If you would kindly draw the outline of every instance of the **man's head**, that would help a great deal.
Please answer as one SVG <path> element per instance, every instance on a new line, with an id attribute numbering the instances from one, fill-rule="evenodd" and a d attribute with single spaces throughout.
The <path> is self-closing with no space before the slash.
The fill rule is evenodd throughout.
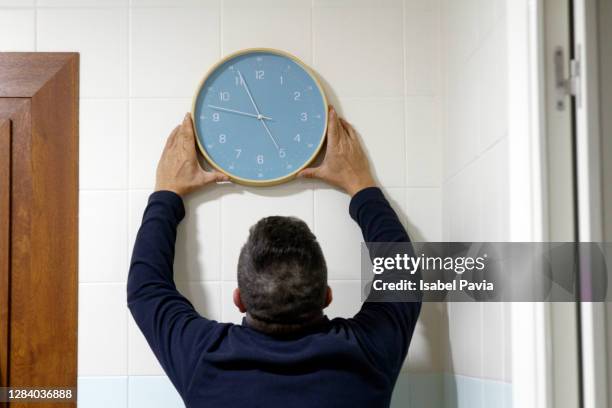
<path id="1" fill-rule="evenodd" d="M 321 249 L 314 235 L 303 221 L 293 217 L 272 216 L 262 219 L 251 227 L 248 239 L 241 251 L 238 263 L 238 288 L 234 293 L 234 302 L 241 312 L 246 312 L 249 323 L 259 329 L 272 332 L 292 331 L 307 326 L 321 317 L 322 311 L 331 301 L 331 291 L 327 285 L 327 269 Z"/>

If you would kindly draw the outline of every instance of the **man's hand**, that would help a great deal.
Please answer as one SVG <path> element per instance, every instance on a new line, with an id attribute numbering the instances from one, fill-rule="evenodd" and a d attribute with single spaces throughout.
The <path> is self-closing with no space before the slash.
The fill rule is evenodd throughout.
<path id="1" fill-rule="evenodd" d="M 208 172 L 202 169 L 198 162 L 197 157 L 194 132 L 190 115 L 187 113 L 181 125 L 174 129 L 168 138 L 163 152 L 157 168 L 155 191 L 166 190 L 174 192 L 181 196 L 185 195 L 212 182 L 227 181 L 228 177 L 222 173 L 214 171 Z"/>
<path id="2" fill-rule="evenodd" d="M 343 119 L 339 118 L 334 108 L 330 105 L 327 135 L 327 144 L 325 158 L 319 167 L 308 168 L 301 171 L 298 176 L 302 177 L 319 179 L 342 189 L 352 196 L 364 188 L 375 186 L 376 184 L 370 170 L 368 161 L 355 131 L 351 125 Z"/>

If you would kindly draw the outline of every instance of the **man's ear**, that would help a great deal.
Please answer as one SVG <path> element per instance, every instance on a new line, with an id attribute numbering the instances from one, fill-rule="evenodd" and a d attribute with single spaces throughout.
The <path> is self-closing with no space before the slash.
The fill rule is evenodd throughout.
<path id="1" fill-rule="evenodd" d="M 246 309 L 242 301 L 239 288 L 235 288 L 233 292 L 233 301 L 235 305 L 239 310 L 242 313 L 246 313 Z"/>
<path id="2" fill-rule="evenodd" d="M 326 297 L 324 307 L 325 308 L 329 306 L 333 299 L 333 296 L 331 287 L 328 286 L 327 289 L 326 293 Z"/>

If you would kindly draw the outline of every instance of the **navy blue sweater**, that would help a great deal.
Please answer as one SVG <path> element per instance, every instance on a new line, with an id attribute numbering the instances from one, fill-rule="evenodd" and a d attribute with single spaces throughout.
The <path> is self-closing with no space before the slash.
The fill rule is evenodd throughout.
<path id="1" fill-rule="evenodd" d="M 188 407 L 389 407 L 394 385 L 404 361 L 420 310 L 420 303 L 388 303 L 366 302 L 354 317 L 329 319 L 325 317 L 321 323 L 304 332 L 288 336 L 271 336 L 242 324 L 221 323 L 198 315 L 190 302 L 177 291 L 173 278 L 173 265 L 177 226 L 186 213 L 181 198 L 172 192 L 160 191 L 151 195 L 135 242 L 127 285 L 129 309 L 160 363 Z M 366 188 L 352 198 L 349 209 L 351 217 L 360 225 L 365 242 L 408 242 L 408 235 L 379 188 Z"/>

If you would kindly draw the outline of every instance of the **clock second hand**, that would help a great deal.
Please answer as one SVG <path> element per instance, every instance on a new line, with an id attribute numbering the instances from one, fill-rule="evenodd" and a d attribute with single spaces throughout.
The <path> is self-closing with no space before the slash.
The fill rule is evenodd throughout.
<path id="1" fill-rule="evenodd" d="M 280 150 L 280 148 L 275 138 L 274 138 L 265 122 L 264 123 L 263 117 L 260 113 L 254 100 L 250 92 L 248 85 L 244 79 L 240 71 L 238 70 L 238 74 L 241 81 L 248 95 L 255 110 L 257 114 L 258 120 L 261 122 L 272 141 L 277 149 L 278 150 Z"/>

